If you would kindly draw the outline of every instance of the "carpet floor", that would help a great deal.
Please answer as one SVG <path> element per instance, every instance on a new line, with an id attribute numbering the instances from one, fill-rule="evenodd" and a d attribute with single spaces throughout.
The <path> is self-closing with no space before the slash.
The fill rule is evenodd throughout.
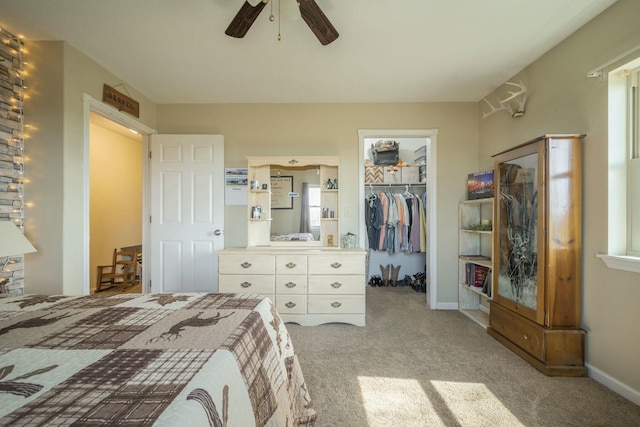
<path id="1" fill-rule="evenodd" d="M 398 426 L 608 426 L 640 426 L 640 407 L 590 378 L 569 378 L 547 377 L 489 336 L 484 329 L 457 311 L 434 311 L 426 308 L 425 297 L 409 288 L 367 288 L 367 325 L 363 327 L 341 324 L 329 324 L 313 327 L 304 327 L 294 324 L 287 325 L 318 415 L 317 427 Z"/>

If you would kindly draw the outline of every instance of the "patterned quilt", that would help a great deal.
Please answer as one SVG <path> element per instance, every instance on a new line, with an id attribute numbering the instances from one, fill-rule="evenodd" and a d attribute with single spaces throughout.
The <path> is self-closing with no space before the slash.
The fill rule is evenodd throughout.
<path id="1" fill-rule="evenodd" d="M 81 296 L 77 297 L 33 295 L 0 297 L 0 425 L 79 425 L 86 426 L 111 424 L 143 426 L 312 426 L 317 418 L 288 333 L 271 300 L 260 295 L 212 294 L 174 294 L 126 294 Z"/>

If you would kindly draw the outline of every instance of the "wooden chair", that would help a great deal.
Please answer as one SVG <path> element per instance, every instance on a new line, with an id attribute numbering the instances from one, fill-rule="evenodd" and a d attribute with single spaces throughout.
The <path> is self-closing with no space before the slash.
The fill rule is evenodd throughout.
<path id="1" fill-rule="evenodd" d="M 138 251 L 133 250 L 120 250 L 114 249 L 112 261 L 112 265 L 105 265 L 97 266 L 97 281 L 96 292 L 101 292 L 103 284 L 109 284 L 108 288 L 115 286 L 122 286 L 123 290 L 138 283 L 136 282 L 137 261 L 139 257 Z"/>

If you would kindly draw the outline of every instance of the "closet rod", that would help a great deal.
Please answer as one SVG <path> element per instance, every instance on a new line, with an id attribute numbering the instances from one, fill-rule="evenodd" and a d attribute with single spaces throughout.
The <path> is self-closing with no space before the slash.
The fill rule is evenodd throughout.
<path id="1" fill-rule="evenodd" d="M 381 187 L 400 186 L 423 186 L 427 183 L 364 183 L 370 187 Z"/>

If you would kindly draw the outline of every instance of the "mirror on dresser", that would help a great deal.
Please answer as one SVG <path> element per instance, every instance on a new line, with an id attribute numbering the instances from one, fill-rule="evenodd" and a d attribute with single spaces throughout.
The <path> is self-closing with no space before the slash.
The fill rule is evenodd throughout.
<path id="1" fill-rule="evenodd" d="M 321 198 L 320 194 L 320 170 L 319 165 L 313 165 L 294 167 L 275 165 L 271 165 L 271 175 L 270 179 L 271 195 L 271 242 L 292 241 L 311 242 L 320 241 Z M 289 196 L 290 191 L 293 195 Z"/>
<path id="2" fill-rule="evenodd" d="M 249 196 L 248 201 L 248 247 L 257 246 L 326 247 L 339 247 L 339 157 L 326 157 L 307 156 L 303 157 L 248 157 Z"/>

